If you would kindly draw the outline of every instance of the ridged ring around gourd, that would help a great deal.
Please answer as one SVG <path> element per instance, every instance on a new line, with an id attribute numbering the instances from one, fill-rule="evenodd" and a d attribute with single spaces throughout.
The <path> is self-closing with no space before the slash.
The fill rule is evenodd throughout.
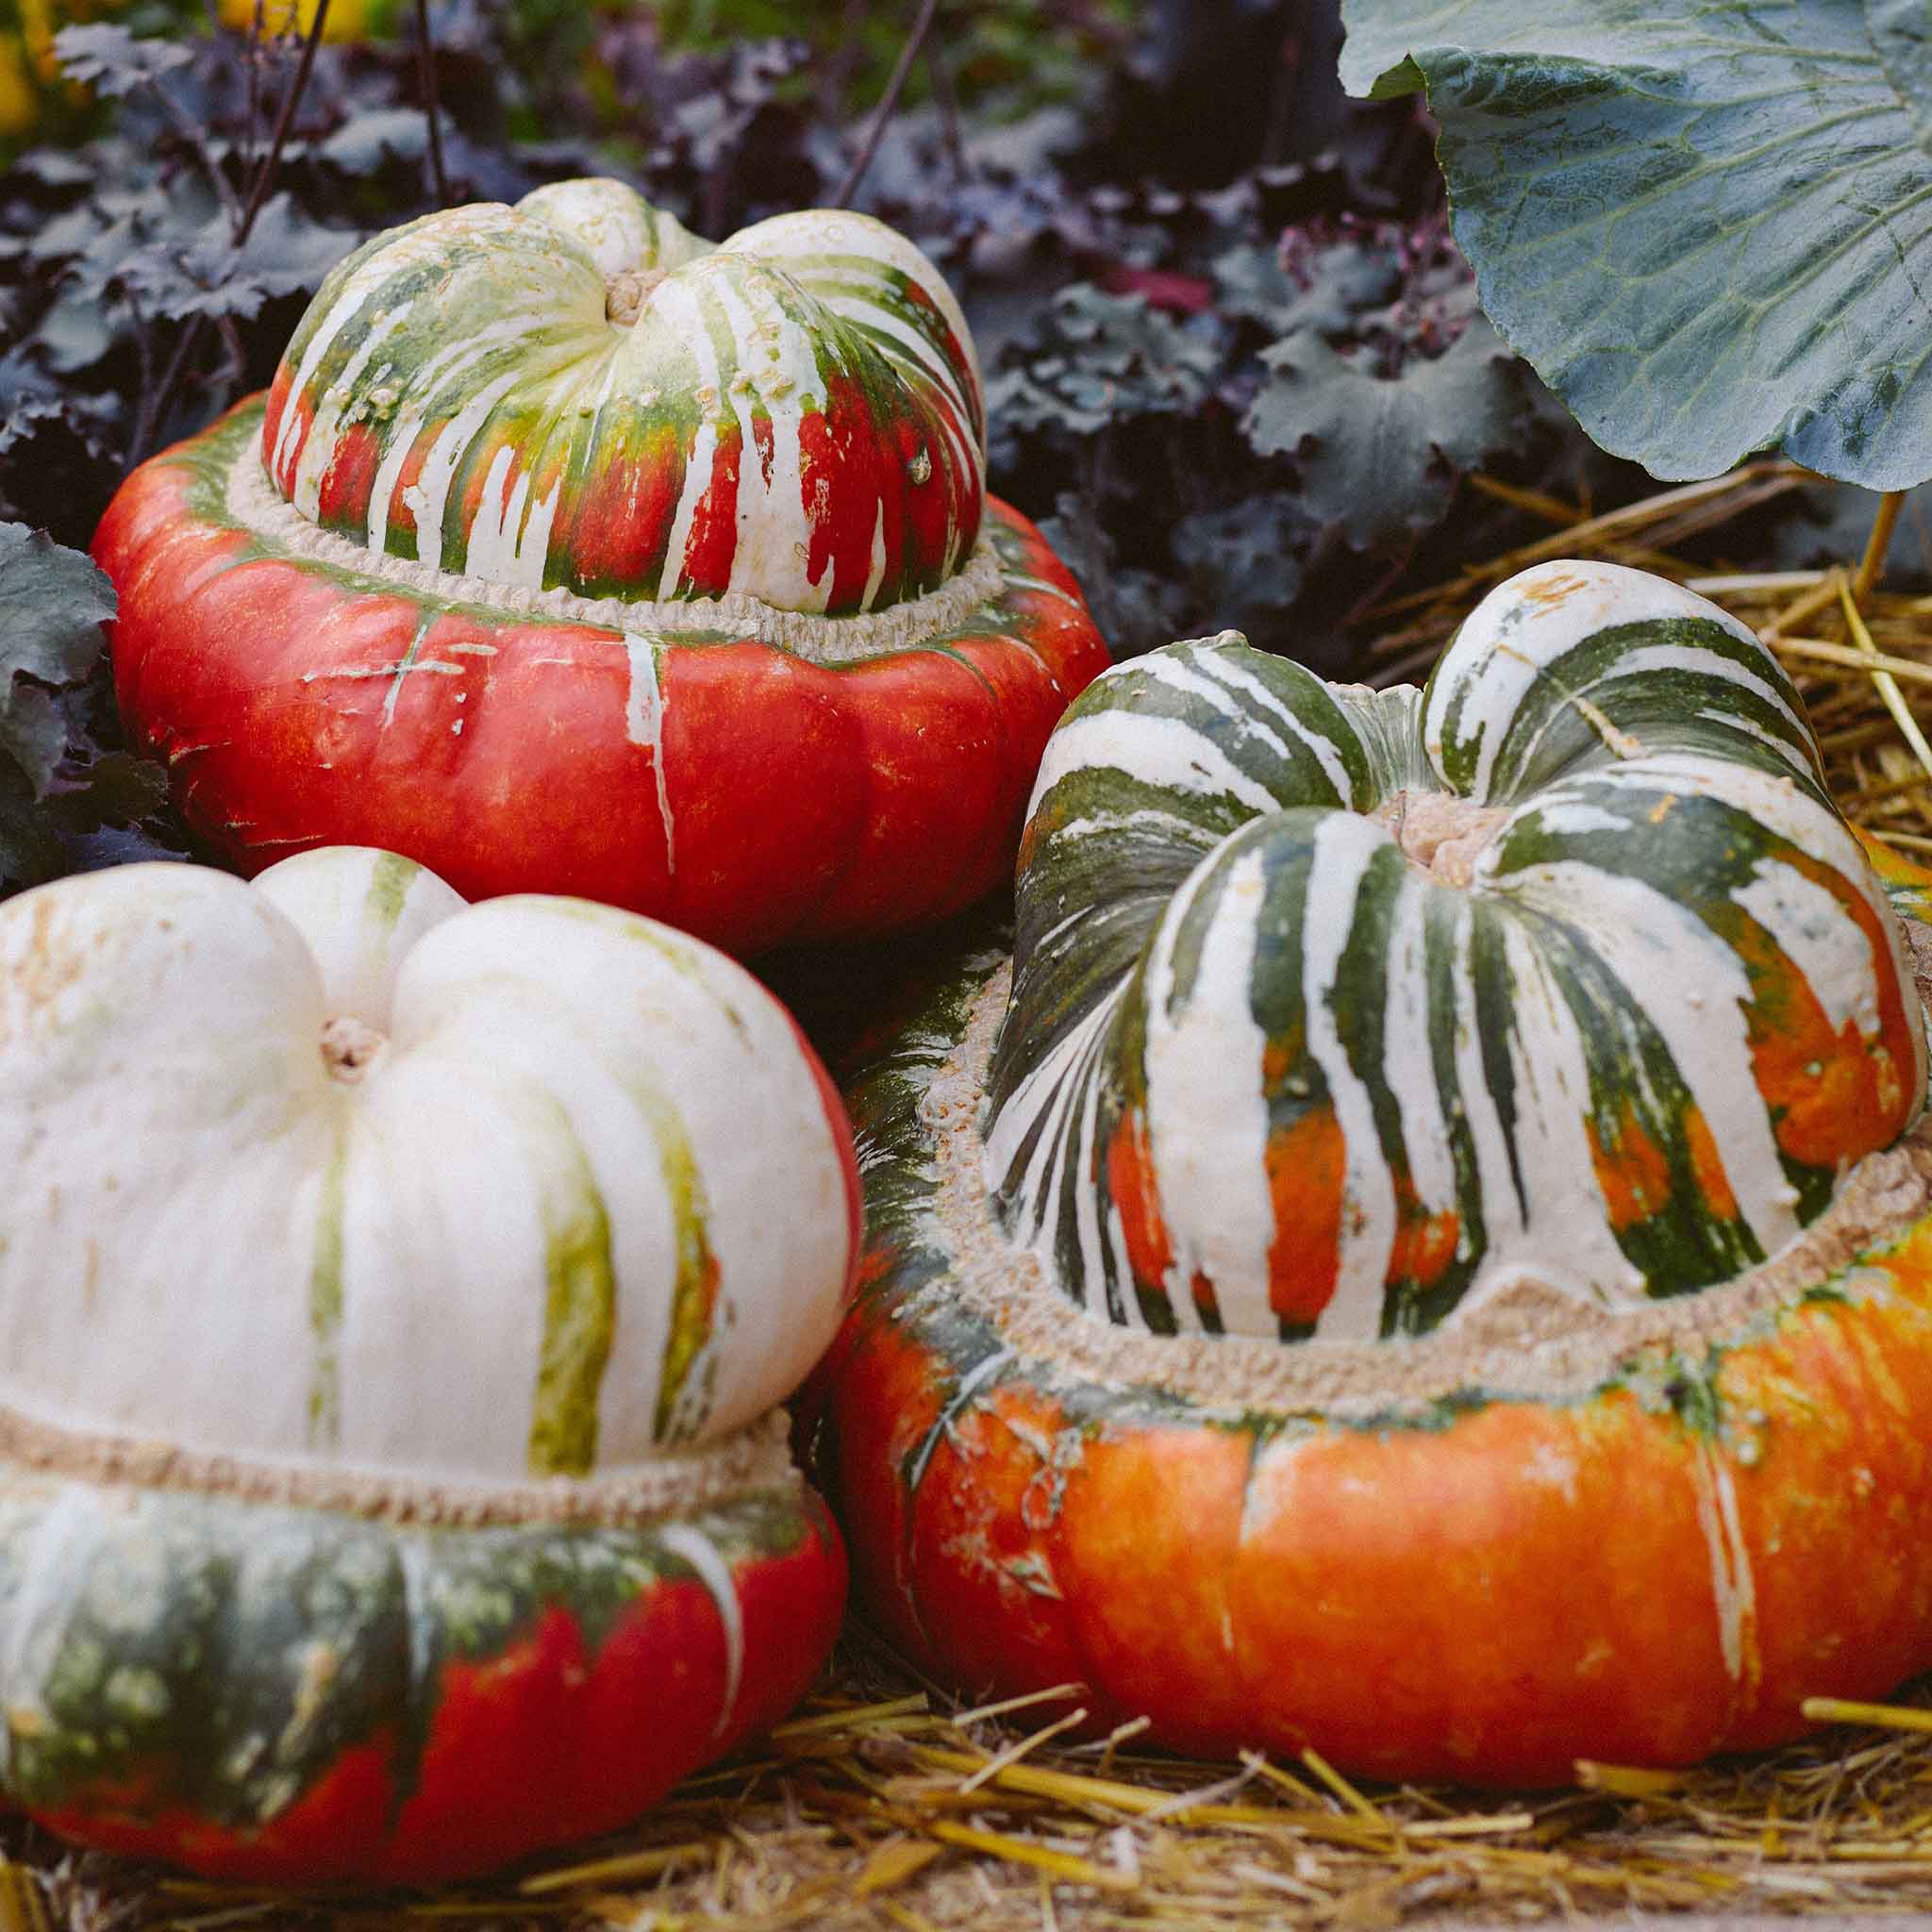
<path id="1" fill-rule="evenodd" d="M 117 695 L 135 742 L 166 764 L 190 824 L 244 872 L 319 842 L 361 841 L 407 851 L 473 897 L 523 889 L 581 893 L 664 918 L 738 952 L 793 939 L 875 933 L 964 908 L 1005 875 L 1043 740 L 1067 702 L 1108 659 L 1073 581 L 1026 519 L 985 494 L 981 383 L 967 324 L 941 276 L 914 246 L 871 217 L 830 209 L 774 217 L 713 247 L 615 182 L 585 180 L 439 213 L 375 238 L 329 275 L 292 338 L 269 393 L 135 472 L 110 505 L 92 547 L 121 594 L 113 641 Z"/>
<path id="2" fill-rule="evenodd" d="M 0 908 L 0 1793 L 76 1840 L 228 1876 L 288 1883 L 447 1879 L 625 1823 L 688 1771 L 780 1716 L 828 1652 L 843 1605 L 844 1557 L 827 1512 L 796 1473 L 774 1408 L 821 1352 L 842 1312 L 859 1228 L 850 1143 L 835 1094 L 783 1008 L 734 962 L 677 931 L 588 902 L 522 896 L 469 908 L 436 876 L 391 854 L 336 848 L 286 860 L 250 886 L 206 868 L 142 864 L 40 888 Z"/>
<path id="3" fill-rule="evenodd" d="M 1817 749 L 1790 683 L 1747 628 L 1674 585 L 1607 565 L 1551 563 L 1499 587 L 1467 622 L 1424 691 L 1335 688 L 1228 635 L 1171 647 L 1105 675 L 1050 742 L 1021 852 L 1016 946 L 978 949 L 850 1087 L 870 1207 L 865 1291 L 811 1393 L 813 1433 L 867 1598 L 897 1640 L 932 1670 L 997 1695 L 1073 1682 L 1096 1726 L 1150 1715 L 1156 1740 L 1198 1752 L 1314 1747 L 1356 1773 L 1494 1782 L 1560 1782 L 1577 1757 L 1670 1764 L 1793 1736 L 1807 1694 L 1877 1694 L 1932 1662 L 1932 1229 L 1924 1009 L 1924 874 L 1868 856 L 1826 798 Z"/>

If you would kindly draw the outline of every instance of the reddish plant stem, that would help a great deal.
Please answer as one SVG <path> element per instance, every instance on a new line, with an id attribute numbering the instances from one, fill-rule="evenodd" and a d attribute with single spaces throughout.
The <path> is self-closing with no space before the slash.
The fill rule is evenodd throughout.
<path id="1" fill-rule="evenodd" d="M 159 384 L 144 392 L 128 453 L 129 465 L 139 464 L 148 454 L 157 427 L 164 420 L 191 352 L 196 342 L 201 316 L 192 314 L 181 329 Z"/>
<path id="2" fill-rule="evenodd" d="M 269 149 L 258 170 L 233 238 L 237 247 L 245 242 L 277 171 L 282 152 L 297 107 L 308 82 L 327 19 L 330 0 L 318 0 L 315 15 L 304 42 L 296 71 L 284 95 L 271 136 Z"/>
<path id="3" fill-rule="evenodd" d="M 433 187 L 439 207 L 449 207 L 450 197 L 440 128 L 439 102 L 434 53 L 426 0 L 415 0 L 419 65 L 426 122 Z"/>
<path id="4" fill-rule="evenodd" d="M 939 0 L 924 0 L 919 13 L 902 49 L 885 92 L 868 127 L 863 142 L 830 206 L 837 208 L 848 207 L 874 158 L 882 136 L 894 112 L 938 10 Z"/>
<path id="5" fill-rule="evenodd" d="M 251 168 L 256 165 L 261 141 L 260 108 L 261 48 L 265 28 L 265 0 L 254 0 L 244 54 L 247 98 L 246 165 Z"/>
<path id="6" fill-rule="evenodd" d="M 200 126 L 171 92 L 163 80 L 157 77 L 149 91 L 158 102 L 180 138 L 196 157 L 232 225 L 239 218 L 240 205 L 221 165 L 215 158 Z"/>
<path id="7" fill-rule="evenodd" d="M 958 100 L 951 75 L 937 41 L 925 48 L 925 61 L 940 119 L 941 141 L 955 179 L 965 175 L 966 164 Z"/>
<path id="8" fill-rule="evenodd" d="M 307 85 L 326 22 L 330 0 L 318 0 L 315 16 L 304 43 L 299 62 L 279 108 L 267 152 L 256 175 L 247 198 L 236 216 L 230 244 L 238 249 L 244 245 L 269 192 L 301 96 Z M 143 460 L 173 402 L 199 337 L 202 317 L 195 313 L 184 325 L 158 387 L 143 396 L 129 451 L 130 465 Z"/>

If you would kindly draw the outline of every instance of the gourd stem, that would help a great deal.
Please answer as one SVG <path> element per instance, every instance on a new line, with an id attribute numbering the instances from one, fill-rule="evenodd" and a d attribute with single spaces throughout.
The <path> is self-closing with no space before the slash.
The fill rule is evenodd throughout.
<path id="1" fill-rule="evenodd" d="M 1906 491 L 1894 491 L 1882 494 L 1864 553 L 1852 584 L 1852 595 L 1860 601 L 1869 594 L 1878 581 L 1891 537 L 1905 500 Z"/>
<path id="2" fill-rule="evenodd" d="M 388 1037 L 354 1015 L 338 1015 L 325 1022 L 320 1033 L 320 1047 L 325 1070 L 331 1078 L 343 1083 L 358 1082 L 380 1056 Z"/>

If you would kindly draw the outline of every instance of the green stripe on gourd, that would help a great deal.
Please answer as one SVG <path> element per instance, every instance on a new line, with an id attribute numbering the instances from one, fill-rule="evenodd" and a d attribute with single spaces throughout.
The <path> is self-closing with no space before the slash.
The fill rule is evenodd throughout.
<path id="1" fill-rule="evenodd" d="M 686 1441 L 701 1426 L 711 1398 L 708 1377 L 704 1371 L 718 1312 L 719 1267 L 708 1240 L 706 1192 L 687 1137 L 673 1109 L 655 1095 L 646 1099 L 658 1141 L 665 1191 L 675 1216 L 677 1250 L 669 1334 L 656 1411 L 656 1439 L 669 1446 Z"/>
<path id="2" fill-rule="evenodd" d="M 1023 877 L 1041 872 L 1041 885 L 1019 895 L 1017 947 L 1028 969 L 1015 991 L 1015 1019 L 1002 1033 L 994 1091 L 1008 1091 L 1140 951 L 1151 923 L 1196 861 L 1258 811 L 1313 802 L 1360 808 L 1407 777 L 1402 729 L 1413 695 L 1332 689 L 1299 664 L 1245 648 L 1230 631 L 1215 639 L 1185 643 L 1104 675 L 1063 721 L 1033 796 L 1022 854 Z"/>
<path id="3" fill-rule="evenodd" d="M 1472 616 L 1424 692 L 1339 691 L 1233 637 L 1180 644 L 1104 675 L 1073 708 L 1047 750 L 1021 858 L 1013 995 L 992 1067 L 985 1170 L 1010 1232 L 1076 1303 L 1124 1325 L 1345 1340 L 1423 1332 L 1524 1272 L 1582 1301 L 1611 1307 L 1719 1283 L 1785 1246 L 1828 1206 L 1845 1168 L 1907 1127 L 1925 1091 L 1924 1027 L 1892 913 L 1822 787 L 1818 753 L 1789 679 L 1748 630 L 1678 587 L 1611 566 L 1550 565 L 1504 585 Z"/>
<path id="4" fill-rule="evenodd" d="M 371 867 L 368 891 L 365 896 L 364 917 L 372 931 L 386 937 L 395 931 L 412 888 L 425 870 L 413 861 L 392 853 L 382 853 Z"/>
<path id="5" fill-rule="evenodd" d="M 585 1475 L 597 1462 L 599 1390 L 608 1362 L 618 1314 L 618 1292 L 612 1257 L 610 1222 L 589 1159 L 563 1106 L 550 1094 L 530 1091 L 529 1154 L 539 1185 L 544 1241 L 544 1316 L 530 1428 L 528 1464 L 532 1475 Z"/>
<path id="6" fill-rule="evenodd" d="M 310 1324 L 314 1351 L 308 1404 L 309 1441 L 317 1449 L 335 1445 L 341 1423 L 337 1337 L 342 1316 L 343 1222 L 346 1203 L 347 1122 L 323 1176 L 317 1215 L 314 1259 L 309 1285 Z"/>
<path id="7" fill-rule="evenodd" d="M 452 1664 L 496 1659 L 531 1632 L 545 1610 L 562 1608 L 580 1633 L 588 1664 L 628 1607 L 658 1583 L 699 1581 L 796 1550 L 812 1529 L 794 1488 L 755 1491 L 679 1523 L 626 1528 L 575 1525 L 457 1529 L 412 1527 L 222 1498 L 36 1479 L 16 1471 L 0 1487 L 0 1600 L 10 1636 L 0 1664 L 5 1785 L 14 1802 L 58 1811 L 73 1790 L 138 1789 L 158 1764 L 177 1782 L 165 1795 L 214 1824 L 265 1825 L 356 1746 L 403 1718 L 397 1800 L 407 1798 Z"/>
<path id="8" fill-rule="evenodd" d="M 1563 774 L 1624 757 L 1628 740 L 1804 775 L 1823 790 L 1823 767 L 1800 702 L 1774 658 L 1743 628 L 1711 618 L 1657 615 L 1607 626 L 1534 661 L 1534 667 L 1516 661 L 1510 638 L 1539 616 L 1531 609 L 1514 626 L 1484 632 L 1470 649 L 1439 667 L 1425 693 L 1424 727 L 1428 756 L 1444 785 L 1484 804 L 1514 802 Z"/>

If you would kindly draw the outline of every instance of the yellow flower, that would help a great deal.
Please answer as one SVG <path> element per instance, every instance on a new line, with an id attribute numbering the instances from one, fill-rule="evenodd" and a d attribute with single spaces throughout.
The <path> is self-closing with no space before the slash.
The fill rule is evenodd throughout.
<path id="1" fill-rule="evenodd" d="M 332 0 L 323 37 L 329 42 L 358 40 L 386 31 L 393 9 L 378 0 Z M 262 0 L 263 32 L 270 35 L 294 33 L 306 35 L 311 28 L 317 8 L 317 0 Z M 220 0 L 220 14 L 224 24 L 244 32 L 254 21 L 256 0 Z"/>

